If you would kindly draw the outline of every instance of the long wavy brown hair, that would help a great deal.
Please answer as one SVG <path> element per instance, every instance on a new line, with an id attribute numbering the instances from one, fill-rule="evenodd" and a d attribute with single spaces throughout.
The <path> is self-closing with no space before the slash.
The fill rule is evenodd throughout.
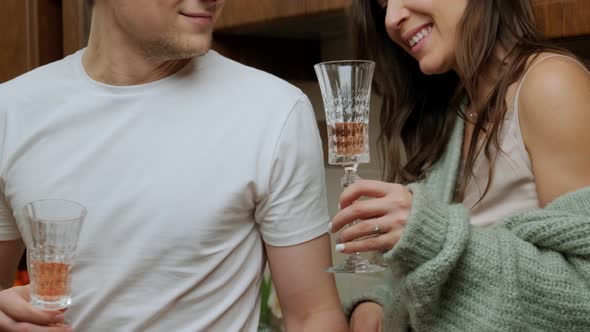
<path id="1" fill-rule="evenodd" d="M 472 110 L 478 114 L 468 153 L 465 157 L 465 168 L 459 182 L 464 184 L 472 174 L 475 161 L 480 152 L 491 160 L 493 148 L 499 151 L 499 132 L 507 110 L 506 99 L 507 89 L 521 77 L 531 56 L 548 51 L 571 55 L 566 51 L 542 41 L 538 38 L 533 10 L 529 0 L 470 0 L 458 28 L 460 44 L 457 49 L 456 58 L 461 79 L 453 72 L 437 75 L 427 76 L 421 72 L 417 61 L 388 37 L 385 27 L 385 11 L 376 0 L 353 0 L 351 11 L 353 38 L 357 58 L 374 60 L 376 64 L 375 90 L 383 99 L 381 114 L 381 133 L 379 140 L 383 156 L 385 180 L 392 182 L 407 183 L 422 179 L 433 164 L 439 160 L 449 140 L 457 115 L 467 119 L 459 105 L 465 94 L 470 99 Z M 479 90 L 482 75 L 492 64 L 502 69 L 491 78 L 496 82 L 493 89 L 488 95 L 481 96 Z M 506 51 L 505 57 L 498 58 L 496 52 L 498 44 Z M 490 167 L 488 183 L 485 193 L 493 176 L 493 169 Z M 483 141 L 478 144 L 478 137 L 483 137 Z"/>

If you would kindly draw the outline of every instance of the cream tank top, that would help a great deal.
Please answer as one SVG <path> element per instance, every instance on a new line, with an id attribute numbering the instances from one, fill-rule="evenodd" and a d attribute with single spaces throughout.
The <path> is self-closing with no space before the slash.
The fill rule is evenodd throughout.
<path id="1" fill-rule="evenodd" d="M 541 207 L 540 206 L 531 163 L 521 133 L 518 116 L 518 103 L 520 90 L 529 72 L 539 63 L 550 58 L 562 57 L 575 61 L 571 58 L 563 55 L 549 55 L 536 61 L 530 66 L 521 79 L 515 94 L 512 108 L 508 109 L 499 134 L 499 145 L 502 152 L 495 154 L 491 161 L 495 172 L 486 196 L 480 201 L 482 195 L 486 188 L 490 162 L 483 154 L 478 155 L 474 167 L 474 174 L 467 183 L 462 204 L 471 211 L 471 224 L 482 227 L 491 226 L 503 218 L 512 214 Z"/>

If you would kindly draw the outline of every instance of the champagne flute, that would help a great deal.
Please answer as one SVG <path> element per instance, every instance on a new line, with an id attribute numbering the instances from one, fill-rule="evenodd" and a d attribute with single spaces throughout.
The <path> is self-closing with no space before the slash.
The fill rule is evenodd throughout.
<path id="1" fill-rule="evenodd" d="M 31 231 L 31 238 L 27 246 L 27 260 L 31 283 L 31 303 L 35 306 L 44 310 L 60 310 L 68 307 L 72 304 L 71 293 L 71 270 L 74 260 L 82 221 L 86 215 L 86 209 L 78 203 L 57 199 L 45 199 L 28 203 L 25 207 L 25 213 L 28 218 Z"/>
<path id="2" fill-rule="evenodd" d="M 345 60 L 320 63 L 314 66 L 319 82 L 324 104 L 328 134 L 329 165 L 342 165 L 345 173 L 340 185 L 345 188 L 351 185 L 360 178 L 357 173 L 358 164 L 370 162 L 369 145 L 369 111 L 371 87 L 375 65 L 373 61 L 355 60 Z M 330 268 L 326 272 L 339 273 L 363 273 L 384 271 L 384 267 L 372 264 L 358 253 L 354 253 L 349 255 L 344 263 Z"/>

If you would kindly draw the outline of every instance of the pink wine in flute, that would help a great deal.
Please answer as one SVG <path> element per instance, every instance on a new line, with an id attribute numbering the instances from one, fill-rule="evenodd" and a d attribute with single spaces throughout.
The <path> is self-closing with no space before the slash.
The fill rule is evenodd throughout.
<path id="1" fill-rule="evenodd" d="M 69 297 L 70 279 L 70 265 L 68 264 L 56 262 L 45 262 L 37 260 L 33 260 L 30 265 L 31 269 L 31 286 L 33 289 L 33 293 L 39 300 L 47 302 L 54 302 L 58 301 L 63 297 Z"/>
<path id="2" fill-rule="evenodd" d="M 342 164 L 361 163 L 368 162 L 369 156 L 368 127 L 368 123 L 358 122 L 340 122 L 328 126 L 328 134 L 330 147 L 330 164 Z"/>

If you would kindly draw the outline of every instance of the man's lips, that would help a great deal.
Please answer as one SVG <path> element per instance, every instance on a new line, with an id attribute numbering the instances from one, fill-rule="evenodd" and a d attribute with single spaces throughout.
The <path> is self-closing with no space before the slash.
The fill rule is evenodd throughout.
<path id="1" fill-rule="evenodd" d="M 188 19 L 192 22 L 199 25 L 211 25 L 213 21 L 213 15 L 209 13 L 196 13 L 184 12 L 180 12 L 180 16 L 181 15 Z"/>
<path id="2" fill-rule="evenodd" d="M 213 15 L 209 13 L 194 13 L 180 12 L 180 14 L 184 16 L 189 18 L 204 19 L 212 19 Z"/>

